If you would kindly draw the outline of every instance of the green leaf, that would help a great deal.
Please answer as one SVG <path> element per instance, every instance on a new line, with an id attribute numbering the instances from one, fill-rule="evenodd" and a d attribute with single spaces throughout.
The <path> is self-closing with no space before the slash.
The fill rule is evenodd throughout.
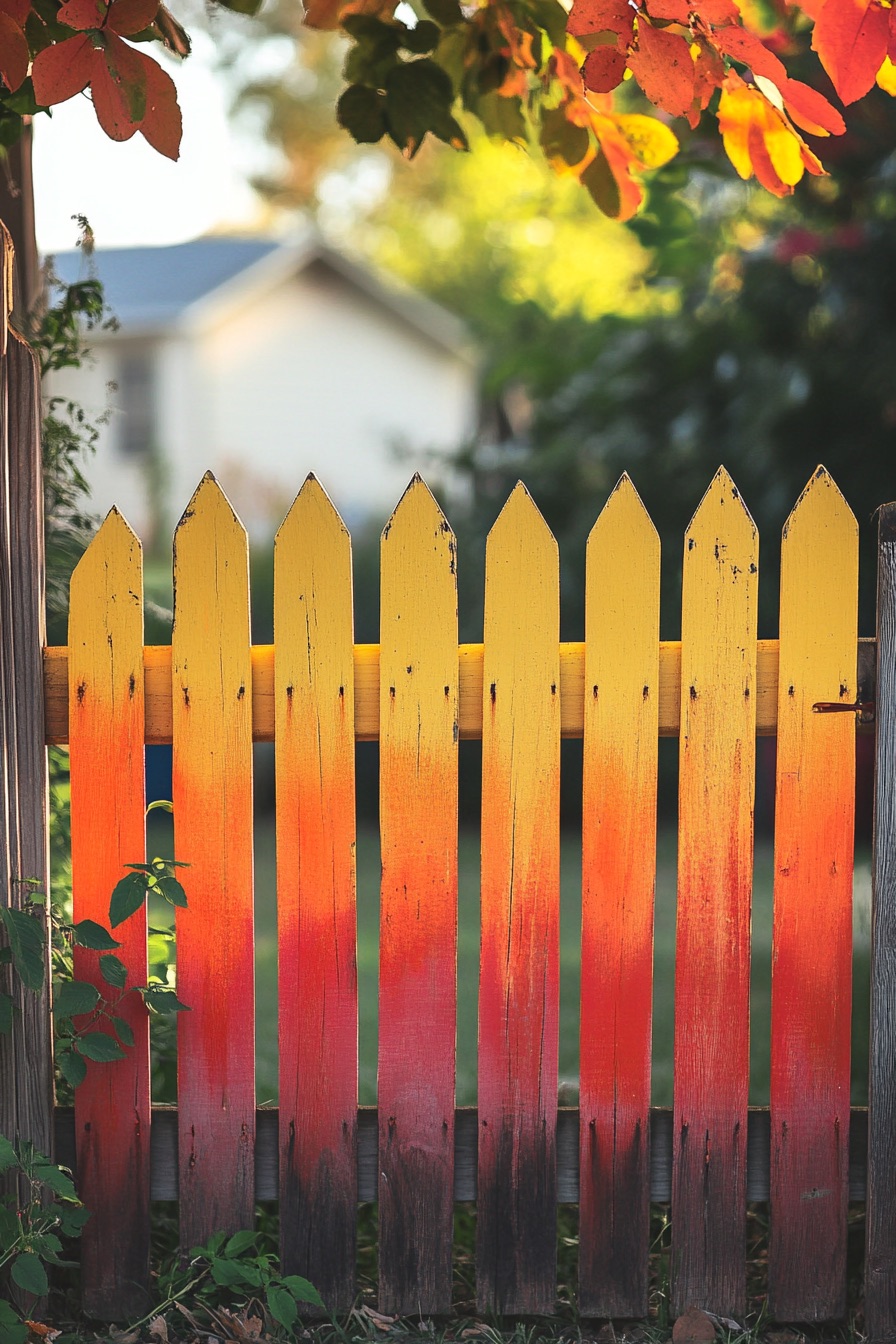
<path id="1" fill-rule="evenodd" d="M 507 98 L 491 92 L 474 100 L 470 110 L 478 116 L 488 134 L 502 140 L 525 144 L 527 137 L 527 125 L 520 97 Z"/>
<path id="2" fill-rule="evenodd" d="M 112 954 L 108 954 L 99 957 L 99 966 L 103 979 L 111 986 L 121 989 L 125 987 L 127 980 L 127 968 L 121 960 Z"/>
<path id="3" fill-rule="evenodd" d="M 315 1287 L 306 1279 L 297 1275 L 289 1275 L 280 1280 L 296 1300 L 310 1303 L 323 1307 L 324 1303 Z"/>
<path id="4" fill-rule="evenodd" d="M 438 44 L 441 36 L 439 27 L 434 23 L 428 20 L 422 20 L 413 28 L 409 28 L 401 44 L 403 48 L 418 55 L 427 54 L 433 51 Z"/>
<path id="5" fill-rule="evenodd" d="M 221 1230 L 211 1235 L 207 1242 L 204 1246 L 197 1246 L 191 1249 L 190 1254 L 191 1259 L 203 1258 L 210 1261 L 215 1256 L 219 1253 L 226 1240 L 227 1234 Z"/>
<path id="6" fill-rule="evenodd" d="M 361 84 L 351 84 L 342 94 L 337 102 L 336 113 L 338 123 L 346 129 L 358 144 L 377 143 L 386 133 L 385 96 L 377 90 Z"/>
<path id="7" fill-rule="evenodd" d="M 93 950 L 108 951 L 121 946 L 104 927 L 92 920 L 85 919 L 72 926 L 76 944 Z"/>
<path id="8" fill-rule="evenodd" d="M 173 803 L 169 800 L 160 800 L 162 799 L 151 802 L 146 809 L 146 816 L 154 810 L 159 809 L 172 813 L 174 812 Z M 252 13 L 256 13 L 260 7 L 260 3 L 256 3 L 256 0 L 251 0 L 254 7 L 250 10 L 240 10 L 237 12 Z"/>
<path id="9" fill-rule="evenodd" d="M 165 986 L 150 985 L 139 989 L 145 1004 L 153 1011 L 160 1014 L 167 1014 L 190 1010 L 188 1006 L 177 999 L 175 990 Z"/>
<path id="10" fill-rule="evenodd" d="M 12 964 L 13 958 L 12 949 L 9 947 L 2 947 L 0 950 L 0 965 Z"/>
<path id="11" fill-rule="evenodd" d="M 43 988 L 45 977 L 45 956 L 46 940 L 42 919 L 10 907 L 0 907 L 0 917 L 7 930 L 15 969 L 26 988 L 36 992 Z"/>
<path id="12" fill-rule="evenodd" d="M 21 1288 L 37 1296 L 44 1296 L 48 1291 L 49 1285 L 45 1269 L 39 1257 L 31 1253 L 27 1252 L 18 1256 L 12 1263 L 11 1276 L 14 1282 Z"/>
<path id="13" fill-rule="evenodd" d="M 0 1344 L 24 1344 L 29 1335 L 29 1329 L 18 1317 L 11 1306 L 0 1299 Z"/>
<path id="14" fill-rule="evenodd" d="M 50 1233 L 45 1233 L 31 1237 L 31 1249 L 43 1259 L 55 1262 L 63 1249 L 62 1244 L 56 1236 Z"/>
<path id="15" fill-rule="evenodd" d="M 229 1239 L 224 1250 L 224 1255 L 229 1258 L 238 1257 L 254 1246 L 256 1241 L 256 1234 L 248 1229 L 236 1233 Z"/>
<path id="16" fill-rule="evenodd" d="M 423 0 L 426 11 L 437 23 L 444 27 L 463 23 L 463 13 L 457 0 Z"/>
<path id="17" fill-rule="evenodd" d="M 13 1145 L 4 1135 L 0 1134 L 0 1174 L 11 1167 L 19 1165 L 19 1158 Z"/>
<path id="18" fill-rule="evenodd" d="M 217 1285 L 230 1287 L 244 1285 L 252 1287 L 260 1286 L 261 1276 L 258 1270 L 253 1266 L 244 1264 L 237 1260 L 214 1257 L 211 1262 L 211 1274 Z"/>
<path id="19" fill-rule="evenodd" d="M 71 1017 L 88 1013 L 94 1009 L 99 999 L 99 993 L 93 985 L 83 981 L 72 980 L 54 983 L 54 992 L 53 1012 L 56 1017 Z"/>
<path id="20" fill-rule="evenodd" d="M 397 65 L 388 78 L 386 84 L 386 116 L 389 132 L 397 146 L 410 157 L 414 156 L 419 148 L 427 131 L 450 120 L 455 93 L 447 72 L 429 58 Z"/>
<path id="21" fill-rule="evenodd" d="M 294 1297 L 286 1290 L 275 1285 L 269 1285 L 266 1290 L 266 1299 L 269 1310 L 274 1319 L 288 1330 L 292 1328 L 298 1316 L 298 1309 Z"/>
<path id="22" fill-rule="evenodd" d="M 73 1181 L 69 1172 L 55 1164 L 45 1162 L 34 1165 L 34 1176 L 61 1198 L 76 1201 L 78 1197 Z"/>
<path id="23" fill-rule="evenodd" d="M 109 1019 L 123 1045 L 129 1048 L 133 1048 L 135 1043 L 134 1033 L 129 1023 L 123 1017 L 110 1015 Z"/>
<path id="24" fill-rule="evenodd" d="M 83 1227 L 91 1217 L 91 1211 L 81 1205 L 65 1206 L 52 1206 L 57 1210 L 56 1215 L 59 1221 L 60 1230 L 65 1237 L 73 1238 L 79 1235 Z"/>
<path id="25" fill-rule="evenodd" d="M 73 1088 L 77 1088 L 84 1080 L 86 1076 L 86 1063 L 79 1055 L 70 1050 L 63 1053 L 57 1050 L 56 1062 L 63 1077 Z"/>
<path id="26" fill-rule="evenodd" d="M 115 928 L 139 909 L 145 903 L 147 884 L 145 876 L 139 872 L 132 872 L 118 882 L 112 892 L 109 917 L 111 926 Z"/>
<path id="27" fill-rule="evenodd" d="M 76 1049 L 86 1058 L 99 1062 L 109 1062 L 125 1057 L 125 1052 L 119 1042 L 104 1032 L 97 1031 L 88 1033 L 76 1039 Z"/>
<path id="28" fill-rule="evenodd" d="M 561 109 L 543 111 L 540 138 L 541 147 L 548 159 L 559 159 L 571 167 L 579 164 L 585 157 L 590 147 L 590 138 L 587 128 L 570 123 Z"/>
<path id="29" fill-rule="evenodd" d="M 0 1034 L 7 1034 L 11 1032 L 14 1018 L 17 1008 L 14 999 L 7 992 L 0 991 Z"/>
<path id="30" fill-rule="evenodd" d="M 171 875 L 158 877 L 158 889 L 163 897 L 173 906 L 180 908 L 187 908 L 188 903 L 186 894 L 180 882 Z"/>

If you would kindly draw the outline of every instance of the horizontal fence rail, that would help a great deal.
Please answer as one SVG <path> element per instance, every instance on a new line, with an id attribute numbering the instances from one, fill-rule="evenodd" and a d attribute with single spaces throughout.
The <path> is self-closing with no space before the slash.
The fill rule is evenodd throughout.
<path id="1" fill-rule="evenodd" d="M 174 843 L 189 904 L 177 912 L 178 993 L 191 1007 L 178 1021 L 178 1110 L 151 1108 L 144 1031 L 135 1062 L 88 1066 L 88 1082 L 58 1121 L 59 1151 L 74 1157 L 92 1218 L 84 1294 L 96 1315 L 126 1314 L 146 1290 L 149 1201 L 178 1198 L 184 1245 L 252 1225 L 255 1199 L 279 1199 L 283 1270 L 312 1278 L 331 1310 L 350 1307 L 355 1290 L 355 1222 L 359 1200 L 378 1204 L 380 1308 L 396 1315 L 450 1310 L 454 1201 L 477 1201 L 476 1297 L 485 1312 L 549 1313 L 555 1304 L 557 1203 L 579 1201 L 579 1307 L 585 1317 L 637 1317 L 647 1314 L 650 1201 L 672 1201 L 672 1310 L 697 1304 L 727 1317 L 745 1309 L 747 1201 L 770 1201 L 769 1293 L 777 1319 L 816 1320 L 843 1313 L 848 1202 L 865 1197 L 867 1135 L 880 1132 L 849 1100 L 855 733 L 873 723 L 880 644 L 857 636 L 856 523 L 831 477 L 819 467 L 787 521 L 782 552 L 781 639 L 756 640 L 759 537 L 734 483 L 720 470 L 685 533 L 681 642 L 659 641 L 659 539 L 628 477 L 622 477 L 587 544 L 585 643 L 560 643 L 558 546 L 522 484 L 513 491 L 487 540 L 483 645 L 457 645 L 456 537 L 424 483 L 416 477 L 383 530 L 379 645 L 353 644 L 351 539 L 319 484 L 309 477 L 275 540 L 274 646 L 250 646 L 247 536 L 211 474 L 202 480 L 175 534 L 175 617 L 171 648 L 144 647 L 139 545 L 119 513 L 111 512 L 74 576 L 69 647 L 44 650 L 46 740 L 71 747 L 75 918 L 94 917 L 142 822 L 142 744 L 173 743 Z M 279 1107 L 255 1108 L 252 741 L 276 743 Z M 480 738 L 483 758 L 477 1108 L 455 1109 L 458 906 L 458 741 Z M 359 1110 L 354 741 L 380 741 L 379 1105 Z M 658 737 L 679 736 L 678 890 L 673 1107 L 650 1108 Z M 755 737 L 778 734 L 770 1109 L 748 1109 Z M 579 1110 L 558 1109 L 560 738 L 584 738 Z M 124 959 L 136 980 L 146 960 L 144 914 L 123 925 Z M 879 1292 L 871 1338 L 896 1337 L 889 1299 Z M 123 1234 L 111 1172 L 131 1181 L 131 1217 Z M 894 992 L 892 962 L 878 957 L 880 1021 Z M 876 1145 L 873 1190 L 896 1184 Z M 879 1045 L 877 1083 L 891 1064 Z M 881 1257 L 892 1254 L 879 1214 Z"/>

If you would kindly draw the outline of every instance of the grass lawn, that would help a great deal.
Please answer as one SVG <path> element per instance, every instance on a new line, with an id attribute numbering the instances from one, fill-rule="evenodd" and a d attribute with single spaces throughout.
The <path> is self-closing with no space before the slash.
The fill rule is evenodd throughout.
<path id="1" fill-rule="evenodd" d="M 272 1104 L 277 1099 L 275 849 L 273 819 L 261 818 L 256 829 L 257 1086 L 259 1102 Z M 470 829 L 461 833 L 459 852 L 458 1035 L 457 1101 L 461 1106 L 476 1103 L 477 982 L 479 875 L 479 836 Z M 378 923 L 380 863 L 378 834 L 373 828 L 359 831 L 357 853 L 360 1076 L 360 1099 L 363 1105 L 376 1102 Z M 676 840 L 674 830 L 661 833 L 658 848 L 655 943 L 653 1104 L 671 1105 L 675 940 Z M 560 1079 L 570 1084 L 564 1100 L 574 1103 L 578 1066 L 579 939 L 581 902 L 580 841 L 574 834 L 564 834 L 561 851 L 561 984 Z M 756 845 L 753 924 L 751 1068 L 750 1103 L 757 1105 L 768 1103 L 770 1007 L 772 852 L 770 840 L 759 840 Z M 864 1104 L 867 1098 L 867 1010 L 870 910 L 870 863 L 867 855 L 860 855 L 856 862 L 854 927 L 855 933 L 853 1103 Z"/>

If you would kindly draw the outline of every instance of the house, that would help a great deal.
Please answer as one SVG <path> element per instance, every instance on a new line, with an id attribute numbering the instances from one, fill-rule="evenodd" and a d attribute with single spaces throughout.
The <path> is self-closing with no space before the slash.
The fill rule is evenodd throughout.
<path id="1" fill-rule="evenodd" d="M 396 287 L 309 233 L 290 244 L 255 238 L 210 237 L 176 246 L 99 251 L 88 264 L 79 252 L 58 255 L 54 267 L 66 283 L 96 270 L 120 329 L 91 332 L 92 359 L 86 367 L 55 376 L 51 391 L 75 398 L 93 418 L 108 409 L 88 475 L 97 512 L 117 504 L 145 542 L 164 542 L 206 469 L 214 471 L 254 540 L 269 538 L 310 470 L 316 473 L 350 527 L 371 519 L 383 525 L 415 469 L 433 485 L 448 484 L 437 459 L 472 435 L 477 417 L 477 369 L 468 335 L 458 319 L 417 293 Z"/>

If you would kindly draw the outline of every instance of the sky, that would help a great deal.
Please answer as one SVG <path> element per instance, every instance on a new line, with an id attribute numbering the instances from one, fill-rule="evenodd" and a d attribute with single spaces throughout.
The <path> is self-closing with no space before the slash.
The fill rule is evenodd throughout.
<path id="1" fill-rule="evenodd" d="M 71 216 L 85 215 L 101 248 L 184 242 L 216 226 L 246 227 L 256 215 L 256 200 L 246 180 L 247 150 L 228 125 L 225 81 L 213 68 L 213 44 L 204 32 L 193 33 L 194 51 L 184 63 L 163 62 L 177 84 L 185 127 L 179 162 L 164 159 L 138 134 L 124 144 L 110 141 L 100 129 L 87 96 L 79 95 L 54 109 L 52 116 L 35 117 L 34 167 L 36 224 L 39 249 L 44 253 L 69 250 L 76 244 L 78 229 Z"/>

